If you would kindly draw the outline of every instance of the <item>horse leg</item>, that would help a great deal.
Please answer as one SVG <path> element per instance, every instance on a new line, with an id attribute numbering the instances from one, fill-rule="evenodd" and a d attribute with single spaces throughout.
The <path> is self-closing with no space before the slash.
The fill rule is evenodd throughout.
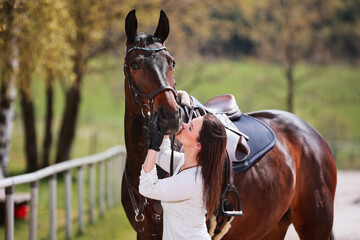
<path id="1" fill-rule="evenodd" d="M 310 239 L 327 240 L 331 239 L 332 231 L 332 226 L 333 220 L 332 222 L 333 217 L 327 209 L 311 209 L 310 206 L 307 210 L 303 208 L 292 211 L 293 221 L 293 225 L 301 240 L 306 239 Z M 306 214 L 300 211 L 310 211 Z M 310 205 L 310 203 L 304 203 Z"/>
<path id="2" fill-rule="evenodd" d="M 301 240 L 308 239 L 327 240 L 331 239 L 332 233 L 334 205 L 334 198 L 336 186 L 336 170 L 334 166 L 331 166 L 333 161 L 330 157 L 331 161 L 317 161 L 322 163 L 323 167 L 318 167 L 314 164 L 311 169 L 310 167 L 302 168 L 308 170 L 306 171 L 298 172 L 298 180 L 301 180 L 301 184 L 297 184 L 296 194 L 293 202 L 290 207 L 291 211 L 291 219 L 295 229 Z M 312 177 L 314 176 L 319 176 L 316 178 Z"/>
<path id="3" fill-rule="evenodd" d="M 283 217 L 274 229 L 267 235 L 261 240 L 283 240 L 286 234 L 288 228 L 291 223 L 291 222 L 288 215 L 289 214 L 289 210 Z"/>

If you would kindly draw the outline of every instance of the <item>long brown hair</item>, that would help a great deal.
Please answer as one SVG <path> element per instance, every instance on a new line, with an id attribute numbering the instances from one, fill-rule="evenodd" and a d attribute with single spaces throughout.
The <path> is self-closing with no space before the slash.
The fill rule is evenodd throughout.
<path id="1" fill-rule="evenodd" d="M 201 149 L 198 155 L 198 162 L 202 167 L 202 176 L 204 184 L 203 196 L 207 211 L 207 218 L 211 217 L 214 211 L 219 205 L 222 184 L 223 168 L 224 163 L 225 159 L 226 143 L 226 132 L 224 127 L 220 121 L 213 115 L 205 115 L 204 118 L 202 127 L 200 131 L 198 141 L 201 145 Z"/>

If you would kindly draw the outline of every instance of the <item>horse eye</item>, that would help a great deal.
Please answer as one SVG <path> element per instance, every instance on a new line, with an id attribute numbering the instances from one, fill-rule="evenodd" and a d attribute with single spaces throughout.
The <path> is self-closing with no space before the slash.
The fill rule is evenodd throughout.
<path id="1" fill-rule="evenodd" d="M 172 67 L 175 68 L 176 64 L 175 60 L 173 60 L 172 63 Z"/>
<path id="2" fill-rule="evenodd" d="M 138 63 L 136 62 L 134 62 L 130 64 L 130 66 L 132 70 L 136 70 L 140 69 L 140 67 Z"/>

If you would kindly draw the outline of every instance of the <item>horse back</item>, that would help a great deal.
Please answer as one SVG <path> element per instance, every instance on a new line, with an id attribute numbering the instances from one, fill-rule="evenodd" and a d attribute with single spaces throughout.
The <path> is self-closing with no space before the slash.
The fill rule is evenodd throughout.
<path id="1" fill-rule="evenodd" d="M 289 112 L 278 110 L 265 110 L 249 113 L 249 115 L 264 122 L 274 131 L 279 141 L 279 144 L 283 145 L 287 150 L 295 164 L 295 169 L 298 176 L 305 175 L 310 175 L 314 176 L 319 175 L 323 178 L 327 175 L 331 175 L 336 181 L 336 168 L 334 159 L 330 147 L 318 131 L 316 131 L 313 127 L 297 116 Z"/>

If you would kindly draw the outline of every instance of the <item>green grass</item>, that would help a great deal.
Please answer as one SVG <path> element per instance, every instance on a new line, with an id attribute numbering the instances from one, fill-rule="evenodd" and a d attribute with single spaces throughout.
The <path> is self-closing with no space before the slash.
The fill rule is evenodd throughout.
<path id="1" fill-rule="evenodd" d="M 302 63 L 295 70 L 296 83 L 295 102 L 295 113 L 313 126 L 329 141 L 341 141 L 340 147 L 336 151 L 338 168 L 355 168 L 360 169 L 360 123 L 360 69 L 356 67 L 338 64 L 319 66 Z M 286 80 L 281 66 L 251 60 L 243 61 L 221 60 L 194 60 L 187 62 L 179 62 L 176 68 L 175 75 L 177 82 L 177 88 L 186 90 L 203 102 L 218 94 L 230 93 L 234 95 L 242 112 L 249 112 L 264 109 L 281 109 L 286 110 Z M 83 84 L 82 100 L 77 132 L 72 154 L 73 158 L 99 152 L 118 144 L 123 144 L 124 90 L 123 59 L 110 56 L 103 56 L 90 62 Z M 87 224 L 85 234 L 74 239 L 135 239 L 135 235 L 127 220 L 120 204 L 106 213 L 105 218 L 91 226 Z M 20 107 L 17 105 L 14 127 L 9 167 L 11 175 L 23 173 L 25 169 L 25 158 L 23 152 L 24 139 L 21 120 Z M 38 146 L 42 146 L 44 110 L 44 88 L 40 77 L 34 77 L 33 85 L 35 93 L 38 139 Z M 39 212 L 39 239 L 48 239 L 48 186 L 42 182 L 40 191 L 41 201 Z M 54 136 L 57 136 L 65 96 L 57 82 L 55 106 Z M 28 221 L 16 221 L 16 239 L 26 239 Z M 61 189 L 58 195 L 59 207 L 59 219 L 63 216 L 64 193 Z M 63 220 L 58 220 L 59 239 L 64 239 L 65 230 Z M 16 191 L 26 191 L 26 187 L 16 187 Z M 3 227 L 0 227 L 0 240 L 3 235 Z M 59 180 L 59 190 L 63 183 Z M 52 158 L 54 158 L 55 152 L 53 147 Z M 73 229 L 76 236 L 76 225 Z M 76 209 L 76 203 L 72 209 Z"/>

